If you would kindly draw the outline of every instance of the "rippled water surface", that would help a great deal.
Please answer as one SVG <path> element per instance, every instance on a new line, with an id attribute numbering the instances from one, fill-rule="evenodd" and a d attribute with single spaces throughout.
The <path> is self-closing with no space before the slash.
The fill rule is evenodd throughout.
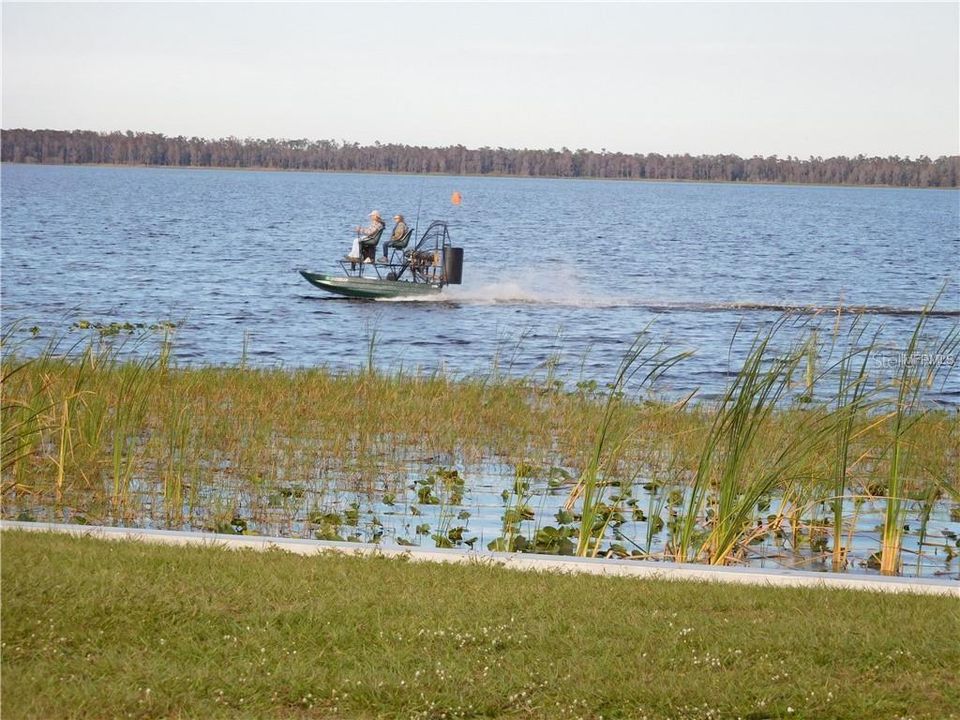
<path id="1" fill-rule="evenodd" d="M 926 303 L 943 291 L 927 331 L 941 337 L 960 320 L 958 196 L 954 191 L 520 179 L 66 167 L 3 165 L 2 170 L 2 300 L 4 324 L 39 350 L 51 338 L 80 345 L 87 337 L 71 327 L 76 323 L 179 323 L 173 351 L 178 363 L 231 364 L 242 358 L 259 365 L 357 367 L 367 363 L 370 346 L 381 368 L 473 374 L 497 371 L 543 379 L 610 381 L 628 345 L 642 329 L 679 350 L 696 351 L 667 374 L 657 389 L 664 394 L 716 396 L 729 380 L 755 333 L 789 314 L 777 342 L 802 341 L 814 327 L 823 349 L 858 321 L 879 334 L 873 375 L 889 379 Z M 463 530 L 452 544 L 485 546 L 503 531 L 505 513 L 516 499 L 519 470 L 489 458 L 475 467 L 450 456 L 407 468 L 400 479 L 366 494 L 337 478 L 333 485 L 294 478 L 254 489 L 212 476 L 214 504 L 230 518 L 234 511 L 257 531 L 310 536 L 331 522 L 356 541 L 429 543 Z M 325 294 L 302 280 L 297 268 L 339 272 L 336 262 L 349 248 L 351 230 L 375 207 L 388 217 L 400 211 L 415 223 L 423 230 L 432 218 L 450 220 L 454 243 L 466 249 L 464 283 L 429 301 L 352 301 Z M 918 574 L 957 573 L 950 554 L 943 565 L 941 544 L 957 538 L 956 508 L 941 500 L 918 532 L 918 508 L 909 510 L 905 549 Z M 575 469 L 550 468 L 523 487 L 532 516 L 517 524 L 530 538 L 559 515 Z M 607 542 L 620 540 L 647 553 L 663 549 L 664 535 L 642 518 L 664 514 L 664 495 L 640 482 L 637 498 Z M 876 550 L 883 504 L 849 504 L 854 571 Z M 753 563 L 819 568 L 823 555 L 813 551 L 796 557 L 772 540 Z M 928 397 L 950 407 L 960 402 L 960 378 L 943 372 Z M 151 525 L 169 514 L 145 476 L 141 524 Z M 190 507 L 187 526 L 218 527 L 211 509 Z M 436 466 L 459 465 L 467 484 L 450 488 Z M 927 529 L 938 538 L 930 555 L 921 548 Z M 47 516 L 26 497 L 22 510 Z M 452 191 L 462 193 L 463 205 L 450 205 Z"/>
<path id="2" fill-rule="evenodd" d="M 182 321 L 174 349 L 181 362 L 230 363 L 242 356 L 261 364 L 355 366 L 366 362 L 369 336 L 376 331 L 376 360 L 387 368 L 443 368 L 460 374 L 489 371 L 494 362 L 519 374 L 544 372 L 544 363 L 559 356 L 559 377 L 609 379 L 628 341 L 652 321 L 655 337 L 697 353 L 665 379 L 663 391 L 716 393 L 726 380 L 733 334 L 739 326 L 742 339 L 778 316 L 778 307 L 809 309 L 799 320 L 831 327 L 837 306 L 866 307 L 890 351 L 905 344 L 920 308 L 949 280 L 933 330 L 956 323 L 960 305 L 956 279 L 960 258 L 957 192 L 932 190 L 334 174 L 4 165 L 2 169 L 2 299 L 5 319 L 39 325 L 44 335 L 64 333 L 76 320 L 133 322 Z M 444 291 L 441 302 L 357 302 L 326 295 L 301 279 L 297 267 L 338 273 L 336 262 L 348 248 L 351 230 L 375 207 L 387 217 L 401 211 L 415 223 L 418 209 L 421 229 L 434 217 L 451 221 L 454 242 L 466 249 L 464 284 Z M 950 401 L 959 389 L 949 384 L 941 398 Z M 449 203 L 454 189 L 463 194 L 462 206 Z"/>

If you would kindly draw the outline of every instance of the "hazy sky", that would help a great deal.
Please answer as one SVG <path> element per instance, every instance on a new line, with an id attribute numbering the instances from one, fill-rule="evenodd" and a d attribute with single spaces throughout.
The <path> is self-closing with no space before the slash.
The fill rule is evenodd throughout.
<path id="1" fill-rule="evenodd" d="M 304 138 L 437 145 L 610 149 L 631 152 L 809 155 L 960 154 L 960 7 L 959 3 L 577 4 L 33 4 L 4 2 L 2 8 L 2 127 L 111 130 L 150 130 L 176 135 Z"/>

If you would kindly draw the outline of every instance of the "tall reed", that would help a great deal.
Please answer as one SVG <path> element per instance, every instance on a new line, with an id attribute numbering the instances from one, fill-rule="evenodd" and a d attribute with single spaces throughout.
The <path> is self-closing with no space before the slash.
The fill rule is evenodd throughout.
<path id="1" fill-rule="evenodd" d="M 610 386 L 604 405 L 602 418 L 596 430 L 592 450 L 580 478 L 571 490 L 565 506 L 565 510 L 571 510 L 577 501 L 581 501 L 581 520 L 576 552 L 577 556 L 596 555 L 600 546 L 595 537 L 602 535 L 609 520 L 609 512 L 598 529 L 598 511 L 605 491 L 600 481 L 603 474 L 605 454 L 613 421 L 621 406 L 625 389 L 638 373 L 644 372 L 638 384 L 639 388 L 647 387 L 673 366 L 691 354 L 687 352 L 670 354 L 666 346 L 661 344 L 650 352 L 652 341 L 645 329 L 634 341 L 623 356 L 614 381 Z"/>
<path id="2" fill-rule="evenodd" d="M 765 448 L 758 440 L 769 427 L 771 416 L 783 398 L 806 351 L 805 345 L 796 344 L 785 353 L 773 351 L 771 345 L 784 321 L 780 320 L 765 333 L 756 336 L 743 366 L 731 383 L 716 409 L 709 434 L 701 452 L 683 516 L 679 522 L 672 553 L 677 562 L 685 562 L 702 558 L 712 564 L 726 564 L 746 546 L 744 541 L 757 536 L 751 522 L 755 509 L 776 487 L 788 493 L 791 483 L 803 477 L 807 457 L 823 440 L 830 430 L 830 418 L 815 410 L 799 416 L 793 432 L 774 448 Z M 765 449 L 773 450 L 770 455 L 762 454 Z"/>
<path id="3" fill-rule="evenodd" d="M 920 407 L 921 390 L 924 386 L 931 387 L 938 375 L 949 376 L 960 344 L 960 327 L 955 327 L 934 345 L 923 335 L 929 315 L 939 299 L 942 290 L 920 315 L 904 354 L 899 359 L 898 393 L 893 413 L 888 483 L 886 491 L 886 509 L 882 537 L 880 569 L 883 574 L 897 574 L 900 570 L 904 520 L 907 500 L 907 485 L 911 446 L 910 432 L 929 410 Z"/>
<path id="4" fill-rule="evenodd" d="M 837 385 L 834 408 L 837 418 L 837 429 L 835 440 L 832 496 L 830 500 L 832 515 L 832 563 L 835 570 L 841 570 L 846 564 L 846 551 L 843 540 L 844 532 L 844 504 L 847 494 L 848 475 L 851 469 L 850 454 L 856 420 L 877 403 L 870 403 L 868 364 L 877 340 L 876 333 L 870 343 L 862 345 L 864 327 L 855 324 L 848 336 L 851 340 L 851 350 L 844 351 L 837 365 Z"/>
<path id="5" fill-rule="evenodd" d="M 157 377 L 160 359 L 148 357 L 135 360 L 120 360 L 115 357 L 111 358 L 113 372 L 118 375 L 119 381 L 115 402 L 112 408 L 111 439 L 112 451 L 111 455 L 112 483 L 111 503 L 115 515 L 121 515 L 126 509 L 129 499 L 130 484 L 137 467 L 137 453 L 142 440 L 141 433 Z"/>

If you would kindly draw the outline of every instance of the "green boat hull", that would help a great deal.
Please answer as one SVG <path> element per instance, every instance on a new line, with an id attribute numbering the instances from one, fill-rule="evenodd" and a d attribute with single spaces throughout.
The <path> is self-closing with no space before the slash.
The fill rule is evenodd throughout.
<path id="1" fill-rule="evenodd" d="M 438 294 L 441 290 L 441 286 L 427 283 L 416 283 L 400 280 L 389 280 L 355 277 L 333 276 L 301 270 L 300 274 L 314 286 L 329 292 L 348 297 L 366 299 L 383 299 L 432 296 Z"/>

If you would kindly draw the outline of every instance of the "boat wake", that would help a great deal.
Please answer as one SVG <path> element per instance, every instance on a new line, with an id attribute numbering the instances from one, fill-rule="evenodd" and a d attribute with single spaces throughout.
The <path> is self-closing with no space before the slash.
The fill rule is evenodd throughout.
<path id="1" fill-rule="evenodd" d="M 758 312 L 803 315 L 876 315 L 896 317 L 920 316 L 925 310 L 919 307 L 901 307 L 882 305 L 833 304 L 810 304 L 746 301 L 693 301 L 611 297 L 581 292 L 575 285 L 559 283 L 555 289 L 539 289 L 526 286 L 518 282 L 509 281 L 492 283 L 474 288 L 446 288 L 442 294 L 421 298 L 400 298 L 384 300 L 380 302 L 426 302 L 465 305 L 517 306 L 592 309 L 632 309 L 645 310 L 655 313 L 680 312 L 701 313 Z M 960 318 L 960 309 L 935 309 L 926 313 L 930 318 Z"/>

